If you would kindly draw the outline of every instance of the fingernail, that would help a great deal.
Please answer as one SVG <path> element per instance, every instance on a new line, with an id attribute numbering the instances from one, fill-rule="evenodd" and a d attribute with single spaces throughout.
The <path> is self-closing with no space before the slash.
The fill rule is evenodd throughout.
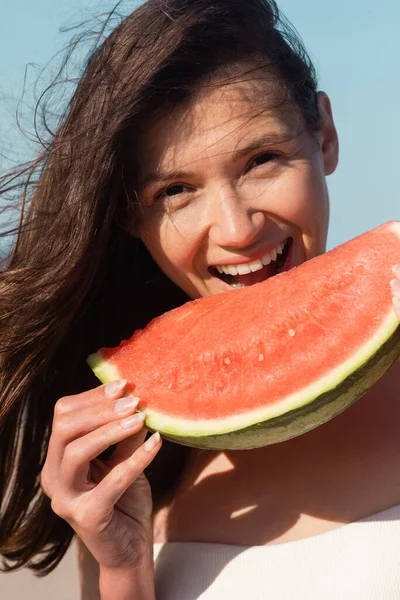
<path id="1" fill-rule="evenodd" d="M 104 392 L 105 396 L 110 398 L 112 397 L 119 392 L 123 390 L 123 389 L 126 385 L 127 382 L 124 378 L 123 380 L 113 381 L 109 383 L 106 384 L 104 388 Z"/>
<path id="2" fill-rule="evenodd" d="M 394 272 L 397 277 L 400 277 L 400 265 L 396 265 L 392 267 L 392 271 Z"/>
<path id="3" fill-rule="evenodd" d="M 395 279 L 390 281 L 390 285 L 393 292 L 400 295 L 400 281 L 399 279 Z"/>
<path id="4" fill-rule="evenodd" d="M 159 432 L 155 432 L 144 444 L 144 446 L 145 450 L 149 451 L 153 450 L 160 440 L 160 436 Z"/>
<path id="5" fill-rule="evenodd" d="M 131 410 L 137 406 L 139 402 L 139 398 L 130 396 L 128 397 L 124 397 L 117 400 L 114 406 L 114 409 L 117 414 L 122 414 Z"/>
<path id="6" fill-rule="evenodd" d="M 129 428 L 134 426 L 144 421 L 145 417 L 145 413 L 143 412 L 138 412 L 133 415 L 122 420 L 120 422 L 121 427 L 125 428 Z"/>
<path id="7" fill-rule="evenodd" d="M 396 313 L 400 319 L 400 298 L 398 297 L 394 297 L 393 299 L 393 303 Z"/>

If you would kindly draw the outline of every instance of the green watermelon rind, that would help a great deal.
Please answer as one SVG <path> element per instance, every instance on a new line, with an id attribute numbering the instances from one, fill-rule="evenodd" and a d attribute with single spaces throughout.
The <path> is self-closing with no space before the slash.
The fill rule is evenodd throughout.
<path id="1" fill-rule="evenodd" d="M 202 448 L 229 449 L 245 449 L 258 447 L 287 440 L 302 434 L 324 423 L 344 410 L 363 395 L 392 365 L 400 355 L 400 333 L 399 322 L 393 308 L 390 308 L 381 325 L 366 343 L 354 354 L 343 363 L 318 380 L 277 403 L 253 411 L 219 419 L 208 419 L 193 421 L 163 414 L 150 408 L 146 409 L 145 426 L 152 431 L 158 431 L 166 438 L 184 445 Z M 117 380 L 121 378 L 117 368 L 103 359 L 100 352 L 88 356 L 87 362 L 102 383 Z"/>
<path id="2" fill-rule="evenodd" d="M 90 355 L 87 359 L 87 363 L 93 371 L 96 376 L 103 384 L 113 381 L 121 380 L 121 376 L 117 368 L 113 365 L 103 360 L 100 353 L 95 353 Z"/>

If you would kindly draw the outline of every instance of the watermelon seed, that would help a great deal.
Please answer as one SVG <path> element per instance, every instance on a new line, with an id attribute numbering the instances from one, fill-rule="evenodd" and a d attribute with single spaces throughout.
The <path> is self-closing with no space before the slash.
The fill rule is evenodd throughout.
<path id="1" fill-rule="evenodd" d="M 224 361 L 225 364 L 228 365 L 232 362 L 231 361 L 229 358 L 225 358 Z"/>
<path id="2" fill-rule="evenodd" d="M 295 330 L 292 329 L 291 328 L 288 332 L 290 336 L 294 337 L 296 333 Z"/>
<path id="3" fill-rule="evenodd" d="M 262 354 L 260 354 L 258 358 L 258 359 L 261 363 L 264 359 L 264 355 Z"/>

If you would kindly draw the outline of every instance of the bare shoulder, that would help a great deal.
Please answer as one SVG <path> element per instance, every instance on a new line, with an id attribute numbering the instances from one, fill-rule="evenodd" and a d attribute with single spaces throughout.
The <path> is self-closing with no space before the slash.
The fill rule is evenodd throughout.
<path id="1" fill-rule="evenodd" d="M 81 592 L 81 600 L 100 600 L 99 581 L 99 566 L 97 562 L 80 539 L 80 538 L 76 536 L 75 541 L 75 545 L 77 553 L 78 568 Z"/>

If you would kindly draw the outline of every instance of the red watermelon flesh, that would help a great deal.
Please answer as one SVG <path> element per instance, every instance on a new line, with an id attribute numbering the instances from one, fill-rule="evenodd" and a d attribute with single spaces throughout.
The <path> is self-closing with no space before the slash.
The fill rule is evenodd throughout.
<path id="1" fill-rule="evenodd" d="M 113 349 L 104 348 L 87 360 L 102 382 L 123 377 L 128 380 L 127 392 L 140 396 L 139 409 L 146 412 L 146 425 L 151 429 L 157 429 L 167 438 L 197 447 L 246 448 L 273 443 L 307 431 L 337 414 L 361 396 L 393 363 L 400 354 L 398 322 L 393 309 L 389 282 L 393 277 L 392 266 L 400 262 L 400 223 L 392 222 L 381 226 L 295 268 L 255 285 L 192 301 L 155 319 L 142 331 L 136 331 L 130 340 Z"/>

